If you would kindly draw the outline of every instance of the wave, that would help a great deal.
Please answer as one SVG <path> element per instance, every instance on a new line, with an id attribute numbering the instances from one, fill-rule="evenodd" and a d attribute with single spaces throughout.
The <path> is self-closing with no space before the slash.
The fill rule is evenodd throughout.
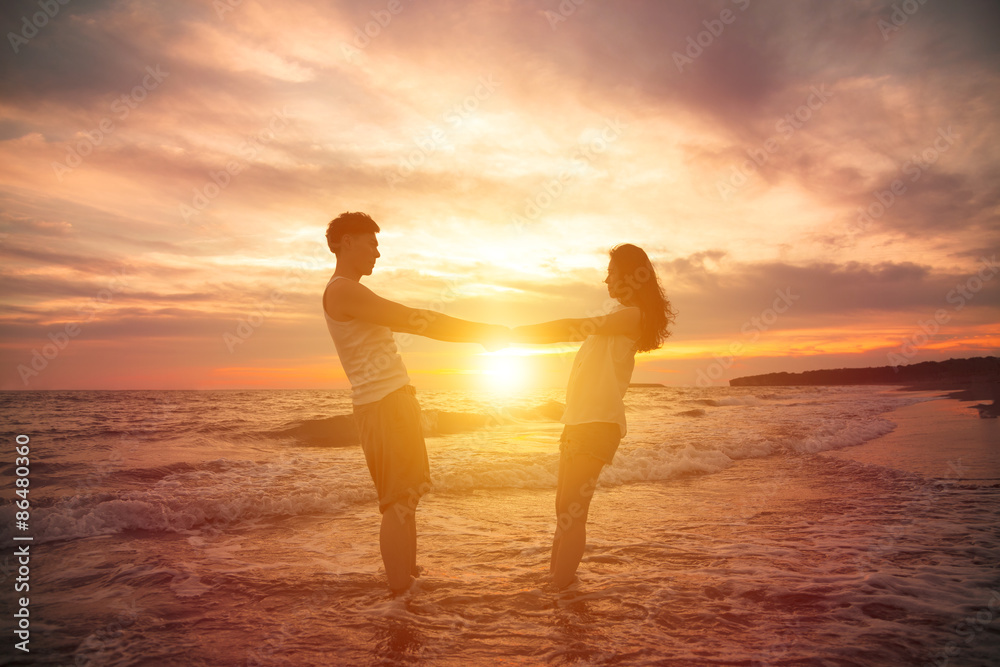
<path id="1" fill-rule="evenodd" d="M 868 441 L 891 432 L 896 426 L 894 422 L 882 418 L 859 422 L 832 420 L 822 426 L 806 437 L 790 443 L 791 449 L 800 453 L 814 453 L 857 445 Z"/>
<path id="2" fill-rule="evenodd" d="M 425 437 L 430 437 L 468 432 L 501 425 L 507 425 L 535 421 L 559 421 L 565 406 L 557 401 L 549 401 L 543 404 L 529 408 L 508 408 L 487 413 L 466 413 L 427 409 L 421 411 L 421 423 Z M 298 421 L 287 427 L 267 432 L 267 436 L 278 439 L 291 439 L 302 445 L 314 447 L 346 447 L 360 444 L 360 437 L 353 415 L 349 414 L 317 419 L 310 419 Z"/>
<path id="3" fill-rule="evenodd" d="M 36 543 L 78 539 L 136 531 L 186 534 L 193 531 L 218 530 L 261 520 L 273 520 L 296 516 L 337 513 L 345 506 L 375 499 L 375 491 L 367 477 L 367 470 L 353 478 L 338 477 L 336 483 L 313 476 L 299 476 L 294 483 L 286 482 L 287 468 L 244 461 L 240 462 L 222 460 L 209 462 L 192 470 L 173 465 L 174 473 L 146 487 L 130 491 L 104 490 L 64 497 L 48 507 L 35 506 L 31 516 L 31 529 Z M 0 507 L 0 540 L 9 540 L 13 533 L 15 506 Z M 145 471 L 131 471 L 135 475 L 154 475 L 152 468 Z"/>
<path id="4" fill-rule="evenodd" d="M 689 444 L 678 451 L 672 451 L 639 449 L 619 454 L 612 465 L 603 471 L 600 480 L 602 484 L 618 485 L 629 483 L 649 481 L 662 481 L 693 474 L 708 474 L 720 472 L 733 464 L 734 460 L 722 451 L 709 449 L 701 450 Z"/>
<path id="5" fill-rule="evenodd" d="M 271 437 L 279 439 L 290 438 L 302 445 L 324 447 L 344 447 L 359 444 L 360 440 L 358 430 L 353 415 L 337 415 L 329 418 L 304 420 L 297 422 L 293 426 L 268 432 Z"/>
<path id="6" fill-rule="evenodd" d="M 733 406 L 759 406 L 764 403 L 757 397 L 752 395 L 746 396 L 733 396 L 714 399 L 710 398 L 692 399 L 686 402 L 714 407 Z"/>
<path id="7" fill-rule="evenodd" d="M 113 472 L 113 482 L 103 490 L 63 498 L 46 507 L 36 507 L 32 514 L 32 526 L 37 542 L 65 540 L 136 531 L 179 533 L 230 528 L 260 521 L 273 521 L 295 516 L 337 514 L 349 505 L 374 502 L 376 496 L 360 452 L 348 467 L 338 470 L 324 467 L 302 475 L 300 460 L 256 462 L 221 459 L 194 464 L 183 463 Z M 786 455 L 799 456 L 859 444 L 893 430 L 894 424 L 882 418 L 856 423 L 833 420 L 814 432 L 773 438 L 751 438 L 744 441 L 721 442 L 713 446 L 695 443 L 642 446 L 620 450 L 611 466 L 605 466 L 599 483 L 604 486 L 667 481 L 687 476 L 717 474 L 742 460 Z M 556 483 L 559 454 L 552 452 L 482 451 L 461 459 L 440 459 L 432 462 L 433 491 L 449 493 L 502 488 L 553 489 Z M 0 509 L 0 540 L 10 538 L 14 523 L 13 504 Z M 125 479 L 146 483 L 131 491 L 120 490 Z"/>
<path id="8" fill-rule="evenodd" d="M 136 531 L 181 532 L 238 528 L 295 516 L 339 514 L 347 506 L 374 502 L 375 494 L 361 450 L 348 447 L 358 442 L 352 414 L 341 414 L 326 418 L 291 421 L 273 431 L 263 430 L 282 422 L 244 426 L 242 434 L 258 440 L 248 449 L 226 437 L 226 451 L 251 451 L 262 460 L 225 459 L 203 460 L 205 451 L 218 458 L 217 441 L 184 440 L 169 456 L 197 453 L 200 460 L 170 462 L 157 455 L 129 457 L 132 467 L 95 475 L 79 463 L 41 461 L 31 471 L 59 478 L 58 492 L 46 506 L 32 505 L 32 527 L 38 541 L 72 539 Z M 612 486 L 718 473 L 749 458 L 809 456 L 818 452 L 860 444 L 893 430 L 894 424 L 879 414 L 914 400 L 904 397 L 833 392 L 827 401 L 794 407 L 748 395 L 681 398 L 670 394 L 629 415 L 630 433 L 611 466 L 604 467 L 600 484 Z M 557 437 L 551 424 L 561 416 L 563 404 L 541 398 L 533 407 L 495 411 L 475 406 L 462 413 L 431 409 L 422 411 L 426 436 L 444 436 L 431 448 L 431 473 L 435 491 L 465 493 L 482 489 L 555 489 L 559 459 Z M 9 539 L 14 527 L 14 505 L 0 506 L 0 539 Z M 712 409 L 722 406 L 756 406 L 753 410 Z M 103 442 L 90 444 L 100 461 Z M 69 483 L 77 479 L 94 480 L 85 486 Z"/>
<path id="9" fill-rule="evenodd" d="M 239 466 L 238 463 L 223 459 L 196 463 L 180 462 L 145 468 L 130 468 L 108 472 L 109 480 L 115 482 L 147 482 L 159 481 L 173 475 L 185 473 L 202 474 L 220 474 L 225 473 Z"/>
<path id="10" fill-rule="evenodd" d="M 802 430 L 775 431 L 770 435 L 752 435 L 711 443 L 698 438 L 678 445 L 674 439 L 651 446 L 621 447 L 611 465 L 604 468 L 600 478 L 601 484 L 613 486 L 631 483 L 668 481 L 682 476 L 711 474 L 723 471 L 738 461 L 776 456 L 802 456 L 861 444 L 892 431 L 896 427 L 893 422 L 878 417 L 862 421 L 833 419 L 803 434 Z M 542 454 L 493 453 L 487 462 L 480 458 L 454 462 L 450 465 L 432 464 L 432 477 L 437 491 L 458 492 L 489 488 L 549 488 L 555 485 L 558 467 L 558 452 Z"/>

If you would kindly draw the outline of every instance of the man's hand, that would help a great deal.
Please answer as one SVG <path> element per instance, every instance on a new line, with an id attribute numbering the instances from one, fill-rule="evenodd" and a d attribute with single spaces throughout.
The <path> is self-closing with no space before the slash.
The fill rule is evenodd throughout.
<path id="1" fill-rule="evenodd" d="M 509 327 L 497 325 L 487 325 L 487 329 L 484 336 L 481 338 L 480 342 L 487 351 L 493 352 L 504 348 L 510 345 L 512 333 Z"/>

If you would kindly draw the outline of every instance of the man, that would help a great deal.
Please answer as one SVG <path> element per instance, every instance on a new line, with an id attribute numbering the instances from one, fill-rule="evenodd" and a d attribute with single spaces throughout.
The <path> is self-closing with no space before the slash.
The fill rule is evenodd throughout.
<path id="1" fill-rule="evenodd" d="M 419 573 L 416 564 L 416 538 L 415 509 L 420 498 L 430 487 L 429 465 L 420 423 L 420 408 L 393 338 L 393 332 L 405 332 L 445 341 L 482 343 L 491 347 L 502 347 L 509 339 L 510 331 L 507 327 L 464 321 L 434 311 L 410 308 L 380 297 L 359 282 L 362 276 L 370 275 L 379 256 L 376 234 L 381 230 L 368 214 L 345 212 L 330 222 L 326 234 L 329 247 L 337 258 L 335 273 L 326 287 L 323 302 L 325 318 L 341 363 L 351 383 L 354 410 L 369 471 L 376 486 L 381 514 L 380 549 L 390 589 L 396 594 L 407 590 Z"/>

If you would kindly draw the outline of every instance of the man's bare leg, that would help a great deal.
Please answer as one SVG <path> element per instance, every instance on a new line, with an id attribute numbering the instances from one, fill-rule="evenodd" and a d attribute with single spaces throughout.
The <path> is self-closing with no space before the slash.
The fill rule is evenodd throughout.
<path id="1" fill-rule="evenodd" d="M 411 516 L 408 524 L 410 531 L 409 541 L 411 546 L 411 553 L 412 557 L 411 562 L 411 568 L 410 572 L 413 577 L 420 577 L 420 569 L 417 565 L 416 551 L 417 543 L 417 535 L 415 519 L 415 511 Z"/>
<path id="2" fill-rule="evenodd" d="M 390 589 L 395 593 L 401 593 L 408 589 L 414 580 L 410 573 L 415 563 L 416 537 L 414 514 L 416 509 L 407 507 L 405 503 L 394 503 L 388 507 L 382 516 L 380 535 L 380 549 Z"/>
<path id="3" fill-rule="evenodd" d="M 556 499 L 555 503 L 556 507 L 557 527 L 554 533 L 551 559 L 550 560 L 550 574 L 555 573 L 556 556 L 559 551 L 562 537 L 562 532 L 559 528 L 558 521 L 560 514 L 560 509 L 563 501 L 566 473 L 569 463 L 565 455 L 561 455 L 558 473 Z"/>
<path id="4" fill-rule="evenodd" d="M 570 458 L 566 467 L 563 489 L 557 504 L 557 524 L 552 561 L 553 583 L 560 588 L 568 586 L 573 580 L 583 554 L 586 542 L 586 525 L 590 502 L 594 492 L 599 475 L 604 463 L 598 459 L 589 455 L 577 455 Z"/>

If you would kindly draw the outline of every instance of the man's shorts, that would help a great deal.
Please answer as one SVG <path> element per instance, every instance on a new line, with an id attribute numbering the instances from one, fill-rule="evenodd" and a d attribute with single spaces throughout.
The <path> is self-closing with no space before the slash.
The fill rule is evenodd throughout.
<path id="1" fill-rule="evenodd" d="M 610 465 L 620 443 L 621 437 L 620 427 L 617 423 L 599 422 L 581 424 L 565 426 L 560 439 L 560 451 L 562 456 L 573 456 L 579 454 L 588 454 Z"/>
<path id="2" fill-rule="evenodd" d="M 420 408 L 412 385 L 407 385 L 374 402 L 353 407 L 367 464 L 378 494 L 380 512 L 384 513 L 393 503 L 400 503 L 414 509 L 419 499 L 430 487 L 429 465 L 420 419 Z"/>

